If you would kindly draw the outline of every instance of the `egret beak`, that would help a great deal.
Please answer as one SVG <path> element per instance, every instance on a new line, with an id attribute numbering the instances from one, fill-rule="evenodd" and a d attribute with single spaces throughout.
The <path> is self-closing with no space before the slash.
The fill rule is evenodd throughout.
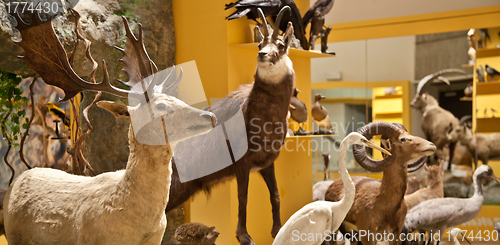
<path id="1" fill-rule="evenodd" d="M 499 183 L 500 183 L 500 181 L 493 173 L 492 176 L 490 176 L 492 179 Z"/>
<path id="2" fill-rule="evenodd" d="M 321 99 L 325 99 L 327 97 L 322 95 L 321 98 Z"/>
<path id="3" fill-rule="evenodd" d="M 381 152 L 390 156 L 392 156 L 392 154 L 388 151 L 370 141 L 366 141 L 365 143 L 367 147 L 371 147 L 369 148 L 375 149 Z"/>

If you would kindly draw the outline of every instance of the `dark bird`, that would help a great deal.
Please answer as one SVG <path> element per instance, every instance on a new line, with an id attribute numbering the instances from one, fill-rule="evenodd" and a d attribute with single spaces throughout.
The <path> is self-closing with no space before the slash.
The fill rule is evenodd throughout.
<path id="1" fill-rule="evenodd" d="M 485 81 L 484 76 L 483 74 L 485 73 L 481 72 L 482 68 L 481 70 L 476 68 L 476 71 L 478 82 L 483 82 Z M 483 67 L 481 66 L 480 66 L 481 68 Z"/>
<path id="2" fill-rule="evenodd" d="M 295 37 L 300 40 L 301 47 L 305 50 L 309 50 L 309 44 L 305 35 L 305 28 L 302 24 L 302 18 L 299 10 L 293 0 L 240 0 L 236 2 L 225 5 L 225 10 L 233 8 L 237 10 L 225 18 L 229 20 L 240 18 L 246 15 L 248 19 L 251 19 L 260 24 L 257 8 L 261 9 L 266 17 L 271 16 L 274 22 L 275 21 L 280 10 L 285 6 L 289 6 L 291 11 L 291 15 L 284 15 L 280 23 L 279 29 L 284 32 L 286 31 L 288 22 L 292 22 Z"/>
<path id="3" fill-rule="evenodd" d="M 478 46 L 481 48 L 486 48 L 486 41 L 489 40 L 491 41 L 491 39 L 489 35 L 488 29 L 484 28 L 485 29 L 479 29 L 479 35 Z"/>
<path id="4" fill-rule="evenodd" d="M 307 120 L 307 108 L 304 102 L 300 100 L 297 98 L 297 94 L 301 92 L 298 88 L 295 88 L 293 94 L 291 101 L 290 108 L 291 118 L 295 121 L 299 123 L 299 131 L 297 132 L 304 132 L 303 128 L 301 124 L 305 123 Z"/>
<path id="5" fill-rule="evenodd" d="M 490 79 L 494 79 L 494 76 L 500 75 L 500 72 L 493 68 L 488 65 L 485 65 L 485 69 L 487 74 L 492 78 Z"/>
<path id="6" fill-rule="evenodd" d="M 51 102 L 47 102 L 47 107 L 49 112 L 56 117 L 62 120 L 63 123 L 66 128 L 69 128 L 70 126 L 70 120 L 69 116 L 66 115 L 64 111 L 63 111 L 53 103 Z"/>
<path id="7" fill-rule="evenodd" d="M 310 48 L 314 50 L 314 44 L 317 38 L 321 37 L 328 32 L 324 27 L 325 21 L 325 15 L 329 13 L 333 6 L 335 0 L 318 0 L 311 6 L 302 19 L 302 23 L 305 29 L 310 22 L 311 24 L 310 35 L 309 40 Z"/>
<path id="8" fill-rule="evenodd" d="M 484 118 L 488 118 L 487 113 L 488 109 L 487 111 L 487 108 L 485 108 L 484 113 Z"/>
<path id="9" fill-rule="evenodd" d="M 473 93 L 473 84 L 471 81 L 464 90 L 464 95 L 467 97 L 472 97 Z"/>
<path id="10" fill-rule="evenodd" d="M 315 97 L 315 102 L 313 107 L 312 108 L 312 116 L 314 120 L 314 122 L 318 125 L 319 129 L 319 133 L 325 134 L 333 134 L 333 129 L 331 123 L 331 119 L 330 119 L 328 111 L 320 104 L 320 100 L 326 98 L 320 94 L 316 94 Z"/>
<path id="11" fill-rule="evenodd" d="M 495 115 L 493 115 L 497 112 L 494 108 L 490 108 L 490 109 L 492 113 L 492 118 L 495 118 Z"/>

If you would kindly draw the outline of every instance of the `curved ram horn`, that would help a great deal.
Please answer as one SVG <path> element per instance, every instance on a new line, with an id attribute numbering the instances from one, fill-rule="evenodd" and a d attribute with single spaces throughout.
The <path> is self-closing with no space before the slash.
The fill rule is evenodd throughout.
<path id="1" fill-rule="evenodd" d="M 464 125 L 466 122 L 471 121 L 472 121 L 472 116 L 470 115 L 465 115 L 467 116 L 463 116 L 459 121 L 459 125 Z"/>
<path id="2" fill-rule="evenodd" d="M 407 167 L 407 171 L 409 172 L 413 172 L 421 168 L 427 161 L 427 156 L 425 156 L 416 161 L 409 163 Z"/>
<path id="3" fill-rule="evenodd" d="M 426 76 L 419 81 L 417 88 L 417 93 L 418 95 L 422 95 L 425 91 L 428 86 L 429 86 L 429 82 L 432 81 L 437 78 L 438 79 L 446 83 L 444 80 L 448 81 L 444 78 L 439 76 L 446 74 L 458 73 L 459 74 L 466 74 L 465 71 L 464 71 L 460 69 L 456 69 L 452 68 L 453 69 L 445 69 L 432 74 Z M 449 85 L 449 81 L 447 84 Z"/>
<path id="4" fill-rule="evenodd" d="M 276 40 L 278 36 L 279 32 L 280 29 L 279 29 L 281 22 L 281 20 L 285 12 L 288 11 L 290 15 L 291 14 L 291 10 L 289 6 L 286 6 L 282 8 L 278 14 L 276 19 L 273 31 L 272 38 L 271 40 Z"/>
<path id="5" fill-rule="evenodd" d="M 266 38 L 269 36 L 269 33 L 267 21 L 265 16 L 260 8 L 257 8 L 257 11 L 259 16 L 262 21 L 263 28 L 262 26 L 263 33 L 262 33 L 265 39 Z"/>
<path id="6" fill-rule="evenodd" d="M 377 161 L 372 159 L 367 155 L 365 146 L 357 145 L 353 145 L 353 153 L 356 160 L 363 168 L 369 171 L 374 172 L 380 172 L 384 170 L 395 162 L 397 156 L 390 156 L 382 160 Z M 369 123 L 357 131 L 368 139 L 371 139 L 375 135 L 382 135 L 382 138 L 386 139 L 391 138 L 396 134 L 398 135 L 402 132 L 401 128 L 394 124 L 389 123 L 387 122 L 380 121 Z"/>

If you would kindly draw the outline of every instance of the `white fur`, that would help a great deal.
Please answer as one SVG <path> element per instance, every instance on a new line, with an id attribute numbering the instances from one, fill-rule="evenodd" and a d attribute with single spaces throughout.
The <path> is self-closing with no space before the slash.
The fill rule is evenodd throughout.
<path id="1" fill-rule="evenodd" d="M 281 82 L 284 77 L 293 73 L 293 65 L 291 59 L 286 55 L 282 55 L 284 56 L 274 64 L 268 61 L 258 62 L 257 69 L 257 73 L 260 79 L 266 82 L 273 83 L 277 83 Z"/>

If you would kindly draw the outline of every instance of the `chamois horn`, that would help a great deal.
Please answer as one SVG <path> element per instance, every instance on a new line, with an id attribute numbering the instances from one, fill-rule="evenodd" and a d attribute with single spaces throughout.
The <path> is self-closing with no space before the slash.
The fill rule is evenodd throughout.
<path id="1" fill-rule="evenodd" d="M 289 11 L 287 12 L 291 13 L 291 10 L 289 6 L 286 6 L 282 8 L 278 14 L 275 22 L 273 32 L 271 41 L 272 40 L 276 40 L 277 36 L 278 38 L 279 29 L 283 15 L 284 15 L 285 11 Z"/>
<path id="2" fill-rule="evenodd" d="M 353 153 L 356 160 L 363 168 L 369 171 L 374 172 L 380 172 L 384 170 L 395 162 L 397 156 L 389 156 L 382 160 L 373 160 L 367 155 L 365 146 L 357 145 L 353 145 Z M 382 135 L 382 138 L 392 138 L 393 136 L 401 134 L 402 130 L 396 125 L 386 122 L 380 121 L 375 122 L 371 122 L 357 131 L 368 139 L 370 139 L 375 135 Z"/>
<path id="3" fill-rule="evenodd" d="M 422 95 L 430 84 L 429 82 L 435 80 L 433 79 L 437 79 L 449 85 L 450 85 L 449 81 L 441 76 L 445 74 L 450 74 L 455 73 L 462 74 L 466 74 L 464 70 L 452 68 L 450 69 L 445 69 L 432 74 L 426 76 L 419 81 L 417 88 L 417 93 L 418 95 Z"/>
<path id="4" fill-rule="evenodd" d="M 262 27 L 263 33 L 262 33 L 265 39 L 266 38 L 269 36 L 268 24 L 265 16 L 260 8 L 257 8 L 257 11 L 261 20 L 262 20 L 263 28 Z"/>

